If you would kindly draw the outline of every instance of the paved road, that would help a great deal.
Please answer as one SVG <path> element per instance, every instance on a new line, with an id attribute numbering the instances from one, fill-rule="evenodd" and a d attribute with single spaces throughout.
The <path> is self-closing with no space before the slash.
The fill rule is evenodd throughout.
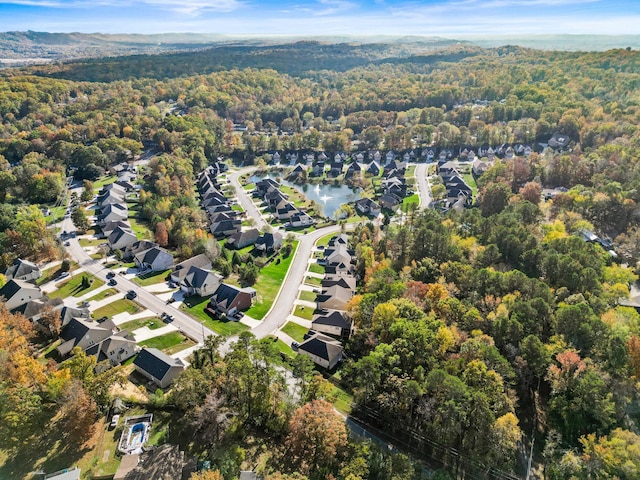
<path id="1" fill-rule="evenodd" d="M 428 208 L 432 200 L 431 195 L 430 187 L 429 183 L 427 179 L 427 173 L 429 164 L 423 163 L 419 163 L 416 167 L 415 172 L 415 176 L 417 180 L 418 192 L 420 201 L 419 204 L 419 209 L 424 209 Z"/>
<path id="2" fill-rule="evenodd" d="M 249 194 L 247 192 L 242 186 L 239 181 L 239 177 L 247 173 L 252 173 L 256 171 L 257 167 L 247 167 L 239 170 L 228 175 L 232 185 L 236 190 L 236 195 L 240 204 L 249 217 L 253 218 L 255 222 L 255 227 L 261 230 L 263 230 L 268 224 L 258 210 Z"/>
<path id="3" fill-rule="evenodd" d="M 214 332 L 205 327 L 198 321 L 179 310 L 173 307 L 130 280 L 118 275 L 116 279 L 117 283 L 113 288 L 125 294 L 128 290 L 134 290 L 137 294 L 136 302 L 160 316 L 163 312 L 175 317 L 173 325 L 195 341 L 202 342 L 203 336 L 216 335 Z M 66 249 L 70 256 L 89 273 L 106 282 L 108 281 L 106 276 L 111 270 L 107 268 L 99 261 L 92 259 L 80 245 L 77 238 L 68 239 L 69 245 Z M 76 230 L 70 218 L 65 218 L 62 223 L 62 230 L 71 231 Z"/>

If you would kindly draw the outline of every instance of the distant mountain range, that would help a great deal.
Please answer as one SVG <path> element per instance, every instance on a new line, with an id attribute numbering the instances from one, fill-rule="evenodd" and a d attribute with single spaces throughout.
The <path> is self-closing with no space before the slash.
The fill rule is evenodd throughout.
<path id="1" fill-rule="evenodd" d="M 194 51 L 213 46 L 272 46 L 306 40 L 331 44 L 384 44 L 389 47 L 402 45 L 405 52 L 417 53 L 418 49 L 430 49 L 462 43 L 486 47 L 512 45 L 549 50 L 605 50 L 613 48 L 640 48 L 640 35 L 622 36 L 559 35 L 478 37 L 453 38 L 410 36 L 345 36 L 304 38 L 297 36 L 236 37 L 225 35 L 193 33 L 173 33 L 149 35 L 133 34 L 108 34 L 54 33 L 28 31 L 24 32 L 0 32 L 0 67 L 38 64 L 76 59 L 142 54 L 150 54 L 183 51 Z"/>

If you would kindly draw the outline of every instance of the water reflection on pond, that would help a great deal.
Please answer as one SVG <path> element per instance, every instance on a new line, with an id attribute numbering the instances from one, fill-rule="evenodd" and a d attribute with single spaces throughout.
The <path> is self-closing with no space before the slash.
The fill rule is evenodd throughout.
<path id="1" fill-rule="evenodd" d="M 332 184 L 308 184 L 300 185 L 286 180 L 279 175 L 274 173 L 267 174 L 255 175 L 250 178 L 250 182 L 254 183 L 267 177 L 279 181 L 279 183 L 296 189 L 301 192 L 310 200 L 315 201 L 321 214 L 326 217 L 333 218 L 336 211 L 340 208 L 342 204 L 353 202 L 360 199 L 360 188 L 352 188 L 343 184 L 336 185 Z"/>

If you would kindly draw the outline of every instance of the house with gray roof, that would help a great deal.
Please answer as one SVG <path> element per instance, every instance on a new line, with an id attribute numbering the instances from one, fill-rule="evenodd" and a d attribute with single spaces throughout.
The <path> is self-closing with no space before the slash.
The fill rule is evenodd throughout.
<path id="1" fill-rule="evenodd" d="M 272 233 L 267 232 L 260 236 L 255 242 L 254 247 L 257 251 L 265 253 L 270 254 L 279 249 L 282 244 L 284 236 L 280 232 L 276 231 Z"/>
<path id="2" fill-rule="evenodd" d="M 112 231 L 107 240 L 110 248 L 113 250 L 121 250 L 137 242 L 138 240 L 135 234 L 128 228 L 119 226 Z"/>
<path id="3" fill-rule="evenodd" d="M 241 288 L 223 283 L 222 282 L 214 293 L 210 300 L 206 310 L 215 315 L 225 314 L 229 316 L 234 315 L 236 312 L 250 308 L 257 296 L 256 290 L 249 287 L 245 288 Z"/>
<path id="4" fill-rule="evenodd" d="M 199 254 L 175 265 L 172 270 L 171 275 L 171 282 L 179 283 L 185 278 L 191 267 L 197 267 L 202 269 L 211 270 L 212 266 L 211 262 L 207 256 L 203 254 Z"/>
<path id="5" fill-rule="evenodd" d="M 86 349 L 85 354 L 97 357 L 97 363 L 99 364 L 104 361 L 108 361 L 110 366 L 114 367 L 121 364 L 128 359 L 135 355 L 139 350 L 136 341 L 127 337 L 127 332 L 123 331 L 110 336 Z"/>
<path id="6" fill-rule="evenodd" d="M 348 318 L 345 312 L 335 310 L 331 310 L 327 313 L 315 315 L 312 321 L 312 329 L 318 332 L 325 333 L 325 334 L 340 337 L 349 337 L 352 330 L 352 323 Z"/>
<path id="7" fill-rule="evenodd" d="M 306 355 L 316 364 L 329 370 L 333 369 L 342 359 L 343 349 L 342 345 L 336 340 L 320 333 L 317 333 L 298 345 L 298 353 Z"/>
<path id="8" fill-rule="evenodd" d="M 143 252 L 139 253 L 134 256 L 134 262 L 138 268 L 143 270 L 160 271 L 167 270 L 173 266 L 173 255 L 163 248 L 156 246 Z"/>
<path id="9" fill-rule="evenodd" d="M 17 258 L 13 263 L 5 272 L 4 274 L 7 280 L 15 279 L 25 281 L 33 281 L 42 276 L 42 273 L 40 269 L 36 264 L 24 259 Z"/>
<path id="10" fill-rule="evenodd" d="M 56 349 L 61 356 L 68 355 L 74 347 L 80 347 L 83 351 L 96 344 L 110 337 L 113 333 L 110 322 L 106 322 L 102 324 L 96 322 L 91 319 L 73 317 L 69 322 L 61 331 L 60 336 L 62 342 Z"/>
<path id="11" fill-rule="evenodd" d="M 330 286 L 332 287 L 323 288 L 321 292 L 316 299 L 318 310 L 326 309 L 345 310 L 347 304 L 353 296 L 353 290 L 337 285 Z"/>
<path id="12" fill-rule="evenodd" d="M 155 348 L 143 348 L 133 362 L 136 371 L 152 381 L 160 388 L 166 388 L 182 373 L 186 366 L 180 359 L 175 359 Z"/>
<path id="13" fill-rule="evenodd" d="M 241 249 L 254 244 L 260 236 L 260 231 L 256 228 L 251 228 L 251 229 L 243 231 L 238 232 L 234 234 L 227 238 L 226 244 L 228 248 L 237 249 Z"/>
<path id="14" fill-rule="evenodd" d="M 208 269 L 204 269 L 196 266 L 191 266 L 185 276 L 180 283 L 180 287 L 187 295 L 197 295 L 202 297 L 212 295 L 219 287 L 224 277 Z"/>
<path id="15" fill-rule="evenodd" d="M 39 287 L 25 281 L 16 279 L 10 279 L 0 290 L 0 300 L 4 301 L 5 305 L 8 310 L 13 310 L 24 305 L 33 300 L 42 298 L 43 294 Z"/>
<path id="16" fill-rule="evenodd" d="M 133 244 L 126 247 L 124 250 L 123 258 L 128 261 L 132 261 L 137 254 L 144 252 L 159 245 L 153 241 L 145 240 L 139 240 Z"/>
<path id="17" fill-rule="evenodd" d="M 100 214 L 97 217 L 97 221 L 100 226 L 106 225 L 109 222 L 122 221 L 126 221 L 128 217 L 128 210 L 126 205 L 114 204 L 108 204 L 102 209 Z"/>
<path id="18" fill-rule="evenodd" d="M 108 222 L 102 227 L 101 231 L 102 237 L 107 238 L 116 228 L 120 227 L 131 230 L 131 227 L 128 220 L 119 220 L 115 221 Z"/>

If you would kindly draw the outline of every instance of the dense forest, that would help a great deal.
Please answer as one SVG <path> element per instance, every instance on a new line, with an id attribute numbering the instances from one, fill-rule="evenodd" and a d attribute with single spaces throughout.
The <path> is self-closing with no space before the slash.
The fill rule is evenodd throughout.
<path id="1" fill-rule="evenodd" d="M 196 173 L 222 155 L 245 165 L 265 162 L 267 152 L 389 150 L 404 152 L 430 147 L 451 149 L 544 144 L 557 132 L 571 139 L 567 146 L 496 161 L 478 180 L 479 199 L 474 208 L 442 215 L 433 210 L 409 213 L 403 224 L 360 225 L 352 235 L 361 283 L 349 309 L 357 328 L 347 347 L 348 359 L 340 370 L 341 383 L 354 392 L 354 414 L 408 444 L 437 440 L 441 459 L 449 470 L 525 472 L 531 445 L 536 474 L 548 478 L 637 478 L 640 473 L 639 432 L 640 316 L 634 307 L 620 305 L 634 285 L 640 245 L 640 53 L 629 49 L 600 52 L 544 52 L 515 47 L 488 49 L 465 45 L 409 53 L 394 45 L 329 45 L 306 43 L 255 48 L 224 47 L 185 54 L 116 58 L 4 71 L 0 81 L 0 268 L 20 256 L 41 261 L 56 254 L 55 242 L 36 206 L 52 205 L 63 192 L 66 175 L 93 181 L 118 162 L 129 160 L 149 148 L 158 150 L 140 198 L 143 214 L 185 258 L 206 248 L 207 237 L 192 187 Z M 335 438 L 325 438 L 310 463 L 304 421 L 325 418 L 321 379 L 312 376 L 308 365 L 293 366 L 303 392 L 298 412 L 294 400 L 281 401 L 282 383 L 270 345 L 243 337 L 229 356 L 220 359 L 212 344 L 179 381 L 175 395 L 156 399 L 184 413 L 209 449 L 227 435 L 240 438 L 246 430 L 279 439 L 283 475 L 271 464 L 272 478 L 420 478 L 421 470 L 404 456 L 389 456 L 346 441 L 338 429 Z M 0 311 L 0 347 L 16 352 L 0 361 L 0 415 L 16 423 L 46 402 L 60 402 L 59 382 L 75 382 L 86 387 L 105 378 L 83 376 L 83 369 L 62 374 L 29 361 L 28 329 Z M 611 240 L 616 256 L 578 236 L 587 230 Z M 100 404 L 104 390 L 76 401 Z M 542 200 L 542 189 L 561 187 L 551 200 Z M 21 332 L 18 347 L 11 346 L 11 329 Z M 229 468 L 230 458 L 217 458 L 219 469 Z M 223 413 L 233 411 L 232 427 Z"/>

